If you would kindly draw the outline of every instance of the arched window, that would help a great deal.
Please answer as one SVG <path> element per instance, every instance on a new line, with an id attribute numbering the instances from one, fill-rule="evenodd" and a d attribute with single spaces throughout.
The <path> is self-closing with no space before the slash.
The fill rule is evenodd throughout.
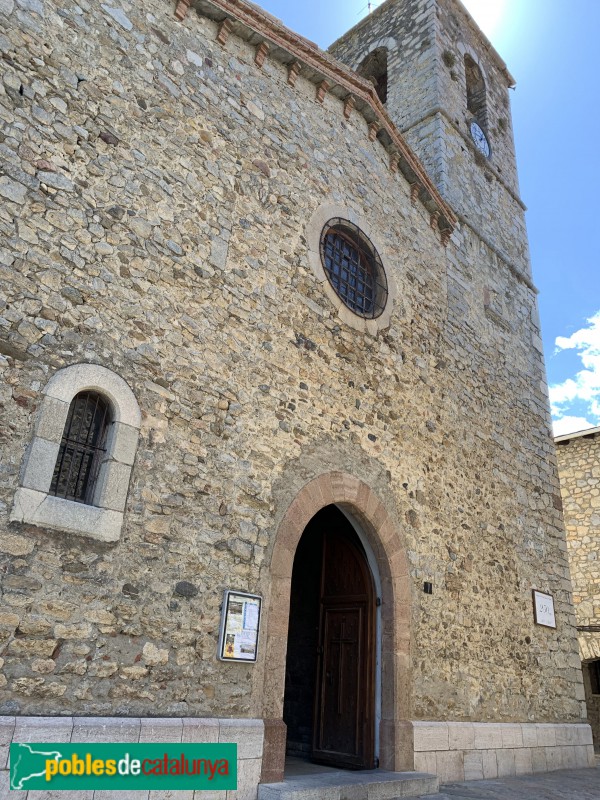
<path id="1" fill-rule="evenodd" d="M 469 54 L 465 54 L 464 59 L 466 82 L 467 108 L 480 127 L 487 132 L 488 122 L 486 88 L 484 77 L 479 66 Z"/>
<path id="2" fill-rule="evenodd" d="M 100 466 L 106 451 L 107 430 L 110 423 L 110 411 L 108 402 L 97 392 L 80 392 L 71 402 L 50 487 L 50 494 L 65 499 L 92 505 Z"/>
<path id="3" fill-rule="evenodd" d="M 382 103 L 386 103 L 387 98 L 388 78 L 387 47 L 379 47 L 366 56 L 357 69 L 357 73 L 362 77 L 369 79 L 375 87 L 378 96 Z"/>
<path id="4" fill-rule="evenodd" d="M 121 532 L 130 479 L 136 452 L 142 416 L 135 397 L 125 380 L 107 368 L 92 364 L 77 364 L 57 371 L 43 390 L 33 437 L 25 457 L 20 484 L 15 496 L 10 520 L 83 535 L 106 542 L 118 541 Z"/>

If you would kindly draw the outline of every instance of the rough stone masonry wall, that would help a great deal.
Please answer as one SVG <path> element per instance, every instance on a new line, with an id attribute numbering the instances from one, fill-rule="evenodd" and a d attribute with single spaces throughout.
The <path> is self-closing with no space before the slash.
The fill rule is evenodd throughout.
<path id="1" fill-rule="evenodd" d="M 315 86 L 301 78 L 294 89 L 287 84 L 287 70 L 268 58 L 262 70 L 254 64 L 254 48 L 232 36 L 224 48 L 216 43 L 216 25 L 192 12 L 179 24 L 170 2 L 56 3 L 45 0 L 2 0 L 0 44 L 4 57 L 0 103 L 2 176 L 0 180 L 2 403 L 2 683 L 0 709 L 4 714 L 262 717 L 264 652 L 255 668 L 215 660 L 222 588 L 269 592 L 270 556 L 277 525 L 301 485 L 326 470 L 344 470 L 365 481 L 389 509 L 410 562 L 410 581 L 395 588 L 411 596 L 411 650 L 399 690 L 416 720 L 578 721 L 583 700 L 555 472 L 552 464 L 532 291 L 498 263 L 494 254 L 465 229 L 444 252 L 423 207 L 411 205 L 409 188 L 356 113 L 346 122 L 337 98 L 315 103 Z M 7 521 L 44 385 L 57 369 L 78 362 L 101 363 L 128 381 L 142 410 L 142 425 L 121 540 L 114 545 Z M 316 281 L 307 257 L 306 225 L 321 205 L 331 204 L 367 220 L 398 295 L 388 329 L 376 335 L 351 328 L 337 315 Z M 533 626 L 531 587 L 555 594 L 558 630 Z M 199 590 L 181 595 L 175 587 L 184 579 Z M 423 595 L 423 580 L 433 581 L 434 595 Z"/>
<path id="2" fill-rule="evenodd" d="M 596 434 L 589 436 L 580 436 L 558 442 L 556 449 L 564 511 L 576 616 L 578 626 L 600 626 L 600 437 Z M 600 695 L 593 695 L 589 673 L 584 663 L 584 673 L 588 718 L 593 730 L 596 749 L 600 749 Z M 580 652 L 583 662 L 600 659 L 600 632 L 583 632 L 579 633 Z"/>
<path id="3" fill-rule="evenodd" d="M 336 57 L 351 66 L 357 66 L 372 48 L 384 46 L 388 49 L 388 97 L 386 109 L 426 167 L 442 195 L 476 232 L 494 246 L 505 258 L 528 276 L 530 271 L 527 237 L 522 204 L 518 198 L 519 191 L 506 72 L 500 68 L 500 59 L 492 54 L 490 45 L 462 7 L 454 0 L 434 3 L 430 0 L 388 0 L 329 48 Z M 465 51 L 474 55 L 485 73 L 488 124 L 486 130 L 492 153 L 489 161 L 477 152 L 470 135 L 470 124 L 474 115 L 468 111 L 464 59 Z"/>
<path id="4" fill-rule="evenodd" d="M 388 74 L 386 110 L 400 131 L 407 133 L 407 139 L 440 189 L 441 175 L 434 140 L 423 141 L 423 137 L 411 137 L 411 129 L 429 116 L 431 109 L 439 106 L 437 71 L 434 67 L 435 3 L 430 0 L 387 0 L 328 48 L 334 56 L 352 68 L 357 68 L 369 52 L 380 47 L 386 48 Z"/>
<path id="5" fill-rule="evenodd" d="M 573 597 L 578 625 L 600 624 L 600 436 L 579 436 L 557 444 L 556 453 L 558 464 L 573 588 Z"/>
<path id="6" fill-rule="evenodd" d="M 489 168 L 494 178 L 514 195 L 518 196 L 519 188 L 511 114 L 509 85 L 510 79 L 502 61 L 460 3 L 455 0 L 442 0 L 438 5 L 436 28 L 436 56 L 440 65 L 438 91 L 445 107 L 461 109 L 463 113 L 447 120 L 455 125 L 466 140 L 470 140 L 469 126 L 474 114 L 468 111 L 466 100 L 467 91 L 464 58 L 465 52 L 471 55 L 479 64 L 484 76 L 487 117 L 486 131 L 492 150 L 492 157 Z M 527 237 L 519 233 L 517 238 L 521 241 Z M 472 199 L 479 202 L 476 193 Z"/>
<path id="7" fill-rule="evenodd" d="M 447 703 L 477 718 L 483 708 L 492 709 L 496 719 L 508 721 L 507 712 L 524 721 L 536 719 L 541 673 L 551 670 L 574 689 L 574 697 L 582 701 L 578 657 L 574 649 L 574 621 L 557 477 L 549 434 L 541 348 L 530 322 L 534 301 L 525 285 L 513 284 L 492 254 L 465 228 L 460 251 L 448 252 L 448 353 L 457 353 L 456 367 L 471 368 L 479 381 L 452 388 L 452 412 L 439 418 L 444 441 L 457 445 L 442 456 L 445 462 L 443 492 L 428 488 L 427 508 L 438 546 L 423 548 L 417 557 L 424 567 L 420 575 L 434 574 L 434 583 L 444 590 L 422 601 L 431 628 L 452 618 L 462 620 L 444 654 Z M 541 586 L 554 595 L 563 621 L 556 634 L 533 624 L 531 600 L 524 595 Z M 418 683 L 426 719 L 436 719 L 441 709 L 431 698 L 440 696 L 440 677 L 423 670 Z M 477 651 L 478 669 L 466 664 L 461 653 Z M 421 643 L 420 656 L 434 657 L 434 642 Z M 507 641 L 512 641 L 510 667 L 500 655 Z M 516 394 L 510 398 L 502 387 L 512 383 Z M 495 677 L 488 685 L 483 679 L 488 667 Z M 497 302 L 485 303 L 491 292 Z"/>
<path id="8" fill-rule="evenodd" d="M 366 122 L 356 114 L 347 124 L 337 99 L 316 105 L 314 86 L 301 80 L 295 90 L 287 85 L 287 70 L 270 61 L 259 71 L 251 47 L 232 37 L 225 49 L 215 42 L 217 25 L 190 13 L 184 25 L 175 20 L 171 2 L 99 7 L 95 4 L 11 6 L 1 44 L 9 59 L 3 77 L 2 209 L 4 422 L 3 523 L 3 709 L 4 713 L 260 716 L 262 666 L 222 665 L 215 659 L 222 589 L 228 587 L 267 592 L 275 509 L 272 485 L 289 461 L 319 444 L 338 468 L 346 458 L 387 491 L 403 448 L 406 473 L 423 469 L 409 463 L 428 435 L 430 387 L 419 378 L 437 341 L 445 303 L 443 251 L 423 209 L 411 206 L 409 187 L 389 171 L 386 151 L 368 140 Z M 142 428 L 121 541 L 115 546 L 7 521 L 43 387 L 57 368 L 82 361 L 101 363 L 121 375 L 133 389 L 142 410 Z M 371 222 L 390 276 L 401 288 L 393 330 L 377 338 L 359 333 L 339 320 L 314 278 L 307 259 L 305 228 L 315 208 L 324 202 L 350 207 Z M 399 420 L 409 418 L 420 432 L 412 443 L 398 439 Z M 184 579 L 195 585 L 198 595 L 180 597 L 175 588 Z"/>
<path id="9" fill-rule="evenodd" d="M 337 59 L 356 69 L 370 51 L 384 46 L 387 52 L 388 86 L 386 109 L 401 132 L 409 130 L 427 115 L 431 107 L 439 104 L 437 71 L 432 69 L 436 6 L 432 0 L 387 0 L 331 45 L 329 50 Z M 427 166 L 433 165 L 434 150 L 422 147 L 419 156 Z"/>
<path id="10" fill-rule="evenodd" d="M 531 275 L 528 244 L 523 205 L 520 201 L 507 75 L 482 34 L 455 0 L 443 0 L 439 5 L 436 27 L 436 46 L 434 56 L 437 60 L 439 78 L 438 91 L 444 113 L 437 115 L 438 132 L 447 147 L 445 154 L 445 173 L 440 183 L 445 198 L 466 220 L 471 227 L 486 239 L 510 262 L 527 276 Z M 485 132 L 491 148 L 491 158 L 487 159 L 477 152 L 470 134 L 470 125 L 474 115 L 467 108 L 467 94 L 464 56 L 465 50 L 477 59 L 485 76 L 487 117 Z M 478 169 L 464 168 L 474 162 Z"/>
<path id="11" fill-rule="evenodd" d="M 486 522 L 438 521 L 443 535 L 436 553 L 448 549 L 450 558 L 445 586 L 468 600 L 459 612 L 471 641 L 477 626 L 472 615 L 482 612 L 479 651 L 493 662 L 500 646 L 493 633 L 502 622 L 497 618 L 490 629 L 478 601 L 484 593 L 496 594 L 506 576 L 515 595 L 527 585 L 555 585 L 571 624 L 570 587 L 557 476 L 553 454 L 543 358 L 535 295 L 528 282 L 530 268 L 523 208 L 515 194 L 518 190 L 506 76 L 482 35 L 455 0 L 389 0 L 331 46 L 331 52 L 349 65 L 358 65 L 373 47 L 388 46 L 388 98 L 386 107 L 457 212 L 464 215 L 464 223 L 447 255 L 448 316 L 445 337 L 448 357 L 458 371 L 467 367 L 471 377 L 454 390 L 452 412 L 440 426 L 456 446 L 449 459 L 465 448 L 462 463 L 455 463 L 448 474 L 458 475 L 468 465 L 462 481 L 476 492 L 470 503 L 474 515 L 477 502 L 485 509 L 490 491 L 498 502 L 498 516 Z M 538 667 L 549 658 L 577 684 L 578 666 L 571 632 L 559 647 L 546 641 L 547 633 L 530 625 L 522 604 L 519 624 L 505 616 L 504 636 L 510 640 L 521 628 L 525 647 L 515 662 L 523 667 L 522 714 L 526 717 Z M 491 161 L 477 155 L 470 139 L 463 54 L 471 51 L 483 66 L 486 76 Z M 460 706 L 478 707 L 486 690 L 467 668 L 467 681 L 461 679 L 459 643 L 446 654 L 447 664 L 454 663 L 457 674 L 452 686 L 464 686 Z M 497 562 L 475 556 L 485 534 L 495 537 L 503 557 Z M 445 515 L 452 514 L 453 498 L 450 493 L 440 503 Z M 474 572 L 469 591 L 464 595 L 465 570 Z M 435 691 L 424 692 L 424 708 L 431 706 Z M 491 539 L 485 545 L 485 552 L 494 552 Z M 452 703 L 457 691 L 447 690 Z M 425 677 L 426 687 L 437 679 Z M 582 700 L 581 685 L 576 694 Z"/>

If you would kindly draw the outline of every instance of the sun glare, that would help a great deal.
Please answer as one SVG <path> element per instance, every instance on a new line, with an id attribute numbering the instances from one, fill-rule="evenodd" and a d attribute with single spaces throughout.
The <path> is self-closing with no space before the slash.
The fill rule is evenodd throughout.
<path id="1" fill-rule="evenodd" d="M 498 31 L 502 21 L 507 5 L 507 0 L 462 0 L 462 2 L 486 36 L 491 40 Z"/>

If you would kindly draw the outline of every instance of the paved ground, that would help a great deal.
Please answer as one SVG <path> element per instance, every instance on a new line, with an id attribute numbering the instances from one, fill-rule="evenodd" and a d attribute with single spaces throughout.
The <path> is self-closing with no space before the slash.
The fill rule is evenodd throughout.
<path id="1" fill-rule="evenodd" d="M 500 779 L 441 785 L 439 794 L 423 797 L 419 800 L 600 800 L 600 765 L 593 769 L 564 770 L 528 776 L 500 778 Z"/>
<path id="2" fill-rule="evenodd" d="M 595 768 L 566 770 L 516 777 L 508 777 L 491 780 L 462 782 L 442 785 L 439 794 L 431 795 L 423 795 L 412 800 L 600 800 L 600 756 L 598 754 Z M 334 768 L 319 766 L 300 759 L 288 758 L 286 762 L 286 778 L 314 777 L 318 774 L 341 774 Z M 366 773 L 342 773 L 346 775 L 357 775 Z"/>

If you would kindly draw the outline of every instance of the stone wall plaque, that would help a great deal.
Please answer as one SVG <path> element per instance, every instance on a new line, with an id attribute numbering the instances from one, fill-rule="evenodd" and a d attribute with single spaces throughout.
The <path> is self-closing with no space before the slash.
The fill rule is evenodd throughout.
<path id="1" fill-rule="evenodd" d="M 218 653 L 218 658 L 223 661 L 256 662 L 257 658 L 258 640 L 262 600 L 261 596 L 225 589 L 222 609 Z"/>
<path id="2" fill-rule="evenodd" d="M 534 589 L 532 590 L 534 611 L 534 617 L 536 624 L 556 629 L 556 625 L 553 596 Z"/>

